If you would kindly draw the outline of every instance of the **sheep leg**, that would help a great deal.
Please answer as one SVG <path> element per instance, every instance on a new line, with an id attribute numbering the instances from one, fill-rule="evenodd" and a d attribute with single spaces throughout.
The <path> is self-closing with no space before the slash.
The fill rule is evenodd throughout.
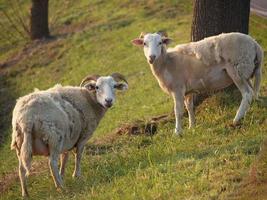
<path id="1" fill-rule="evenodd" d="M 244 116 L 247 110 L 248 110 L 253 97 L 253 90 L 250 86 L 247 80 L 241 78 L 237 71 L 233 67 L 230 67 L 226 68 L 228 74 L 232 79 L 235 84 L 238 88 L 242 95 L 242 100 L 238 110 L 235 117 L 233 121 L 233 125 L 237 125 L 239 122 Z"/>
<path id="2" fill-rule="evenodd" d="M 17 150 L 17 155 L 19 162 L 19 175 L 21 186 L 22 193 L 22 197 L 27 197 L 29 196 L 26 186 L 26 169 L 23 167 L 22 162 L 19 155 L 19 150 Z"/>
<path id="3" fill-rule="evenodd" d="M 238 110 L 235 117 L 233 121 L 233 124 L 236 125 L 239 123 L 240 119 L 242 119 L 249 108 L 250 106 L 250 104 L 253 98 L 253 93 L 252 89 L 250 90 L 248 85 L 245 81 L 243 84 L 239 85 L 239 91 L 240 90 L 242 95 L 242 100 Z M 243 87 L 242 92 L 240 89 L 240 88 L 241 88 Z"/>
<path id="4" fill-rule="evenodd" d="M 81 176 L 81 168 L 80 164 L 82 155 L 84 148 L 85 142 L 83 142 L 79 144 L 78 142 L 75 154 L 75 167 L 72 177 L 73 175 L 73 178 L 77 177 L 77 178 Z"/>
<path id="5" fill-rule="evenodd" d="M 193 100 L 193 94 L 189 94 L 191 95 L 187 95 L 185 98 L 184 103 L 186 108 L 188 112 L 189 118 L 189 129 L 194 127 L 195 123 L 194 107 Z"/>
<path id="6" fill-rule="evenodd" d="M 65 152 L 61 154 L 60 157 L 61 163 L 60 170 L 60 174 L 63 179 L 64 173 L 65 175 L 65 170 L 66 164 L 68 160 L 69 156 L 69 152 Z"/>
<path id="7" fill-rule="evenodd" d="M 58 166 L 58 161 L 59 155 L 58 153 L 54 151 L 50 151 L 49 163 L 50 169 L 51 174 L 54 181 L 55 187 L 58 188 L 62 189 L 63 187 L 63 182 L 61 177 L 59 173 Z"/>
<path id="8" fill-rule="evenodd" d="M 182 131 L 182 119 L 184 111 L 184 103 L 183 105 L 184 98 L 184 94 L 181 93 L 181 92 L 177 92 L 173 94 L 174 102 L 174 109 L 176 121 L 175 132 L 178 136 Z"/>

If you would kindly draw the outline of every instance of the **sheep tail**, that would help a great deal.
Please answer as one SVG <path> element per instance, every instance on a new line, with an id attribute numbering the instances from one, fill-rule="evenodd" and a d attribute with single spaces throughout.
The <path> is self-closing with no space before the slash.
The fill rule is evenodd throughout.
<path id="1" fill-rule="evenodd" d="M 12 139 L 10 147 L 12 151 L 13 150 L 17 149 L 16 139 L 17 135 L 17 133 L 14 129 L 12 133 Z"/>
<path id="2" fill-rule="evenodd" d="M 255 79 L 254 84 L 254 89 L 255 99 L 259 99 L 258 98 L 260 87 L 260 85 L 262 77 L 262 68 L 263 58 L 264 54 L 263 56 L 263 51 L 261 47 L 257 42 L 256 44 L 256 51 L 255 64 L 254 75 Z"/>
<path id="3" fill-rule="evenodd" d="M 20 159 L 24 168 L 26 169 L 26 175 L 28 176 L 30 172 L 32 156 L 32 124 L 26 124 L 31 126 L 26 126 L 26 127 L 22 129 L 22 131 L 24 135 L 23 142 L 21 148 L 20 155 Z"/>

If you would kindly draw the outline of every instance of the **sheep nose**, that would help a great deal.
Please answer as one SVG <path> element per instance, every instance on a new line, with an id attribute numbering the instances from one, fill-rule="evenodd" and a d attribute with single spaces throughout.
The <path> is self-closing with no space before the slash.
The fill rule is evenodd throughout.
<path id="1" fill-rule="evenodd" d="M 108 103 L 112 103 L 112 99 L 105 99 L 105 102 Z"/>
<path id="2" fill-rule="evenodd" d="M 112 105 L 112 99 L 105 99 L 105 102 L 107 107 L 111 107 Z"/>
<path id="3" fill-rule="evenodd" d="M 151 65 L 154 61 L 156 57 L 155 55 L 150 55 L 149 58 L 149 62 Z"/>

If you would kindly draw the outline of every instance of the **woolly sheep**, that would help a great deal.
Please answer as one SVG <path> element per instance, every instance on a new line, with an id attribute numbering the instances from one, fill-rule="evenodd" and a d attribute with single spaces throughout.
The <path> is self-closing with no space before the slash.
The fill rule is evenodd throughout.
<path id="1" fill-rule="evenodd" d="M 145 56 L 150 66 L 152 72 L 162 89 L 173 97 L 175 106 L 176 126 L 175 131 L 178 135 L 182 130 L 182 119 L 184 108 L 183 101 L 189 114 L 189 128 L 194 126 L 195 122 L 195 118 L 193 108 L 193 94 L 222 89 L 234 83 L 240 91 L 242 95 L 242 100 L 239 108 L 233 121 L 234 126 L 238 124 L 241 118 L 243 118 L 252 100 L 253 94 L 258 98 L 261 79 L 261 67 L 263 59 L 263 51 L 259 44 L 254 39 L 247 35 L 239 33 L 228 33 L 206 38 L 200 41 L 183 44 L 167 50 L 166 47 L 172 40 L 162 31 L 157 33 L 150 33 L 146 34 L 142 33 L 140 37 L 132 40 L 132 44 L 143 47 Z M 254 92 L 249 80 L 254 77 L 255 78 L 254 87 Z"/>
<path id="2" fill-rule="evenodd" d="M 75 150 L 75 169 L 72 177 L 79 177 L 81 174 L 80 163 L 84 146 L 93 133 L 105 113 L 113 104 L 115 100 L 115 89 L 122 90 L 126 90 L 128 86 L 127 82 L 123 75 L 115 73 L 110 76 L 101 77 L 97 75 L 93 76 L 88 76 L 84 79 L 79 87 L 65 86 L 57 85 L 50 89 L 43 91 L 36 91 L 23 97 L 19 98 L 13 111 L 12 126 L 13 130 L 12 135 L 11 149 L 15 149 L 19 162 L 19 175 L 21 183 L 22 192 L 22 196 L 28 196 L 26 185 L 26 179 L 25 175 L 29 173 L 32 155 L 44 155 L 49 157 L 49 164 L 52 177 L 57 188 L 63 188 L 62 176 L 64 175 L 65 166 L 68 158 L 68 152 L 73 149 Z M 59 156 L 61 156 L 61 166 L 59 172 L 57 164 Z"/>

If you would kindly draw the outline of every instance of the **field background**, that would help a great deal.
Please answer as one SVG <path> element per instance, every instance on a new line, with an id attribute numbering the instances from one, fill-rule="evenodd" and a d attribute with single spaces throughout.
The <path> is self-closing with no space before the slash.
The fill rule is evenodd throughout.
<path id="1" fill-rule="evenodd" d="M 30 92 L 35 88 L 46 89 L 58 83 L 65 85 L 78 85 L 84 76 L 97 73 L 105 75 L 115 72 L 123 73 L 129 80 L 129 89 L 126 93 L 118 92 L 116 105 L 109 110 L 92 138 L 88 143 L 82 162 L 82 178 L 74 181 L 71 176 L 74 167 L 73 156 L 69 161 L 65 178 L 65 192 L 56 192 L 44 157 L 35 158 L 33 164 L 33 172 L 28 181 L 30 199 L 221 199 L 267 199 L 267 144 L 264 140 L 267 130 L 267 77 L 266 72 L 267 58 L 264 63 L 261 93 L 261 101 L 253 103 L 243 122 L 241 127 L 234 129 L 229 126 L 239 105 L 240 95 L 238 91 L 228 92 L 220 92 L 207 99 L 196 109 L 197 125 L 193 130 L 187 130 L 188 120 L 185 116 L 183 137 L 176 137 L 173 133 L 174 123 L 170 122 L 159 127 L 159 131 L 153 137 L 142 135 L 137 136 L 119 135 L 110 139 L 110 133 L 119 126 L 140 119 L 145 121 L 154 116 L 172 112 L 173 105 L 172 100 L 161 91 L 146 62 L 142 50 L 132 46 L 130 41 L 139 35 L 141 31 L 152 32 L 165 29 L 174 42 L 171 46 L 190 41 L 190 32 L 192 16 L 192 1 L 182 0 L 150 0 L 146 1 L 116 0 L 105 1 L 101 0 L 58 0 L 49 2 L 50 30 L 54 38 L 46 41 L 31 42 L 14 38 L 10 43 L 4 37 L 0 38 L 0 192 L 0 199 L 20 199 L 21 192 L 17 174 L 17 159 L 14 152 L 10 152 L 11 128 L 11 113 L 17 98 Z M 252 14 L 250 20 L 250 35 L 260 43 L 266 52 L 267 48 L 267 20 Z M 7 35 L 15 34 L 9 24 L 5 17 L 0 17 L 0 24 L 5 24 L 6 29 L 0 29 Z M 0 8 L 12 14 L 9 0 L 0 0 Z M 21 3 L 21 13 L 28 13 L 30 1 L 26 0 Z"/>

